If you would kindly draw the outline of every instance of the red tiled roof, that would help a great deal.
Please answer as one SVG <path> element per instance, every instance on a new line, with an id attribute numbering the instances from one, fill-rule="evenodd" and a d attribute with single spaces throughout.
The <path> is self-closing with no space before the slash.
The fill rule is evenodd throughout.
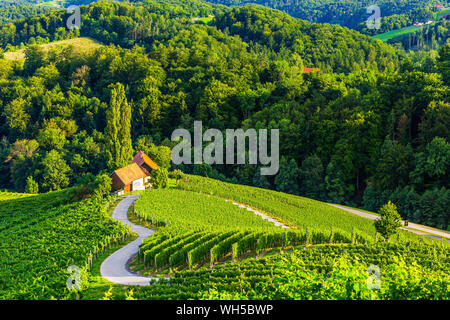
<path id="1" fill-rule="evenodd" d="M 303 71 L 303 73 L 309 73 L 315 71 L 320 71 L 320 68 L 304 68 Z"/>
<path id="2" fill-rule="evenodd" d="M 114 171 L 114 172 L 119 178 L 124 184 L 125 185 L 127 185 L 131 183 L 136 180 L 147 177 L 146 176 L 146 175 L 142 170 L 136 163 L 132 163 L 132 164 Z"/>
<path id="3" fill-rule="evenodd" d="M 158 169 L 158 165 L 143 152 L 141 151 L 140 151 L 134 156 L 133 161 L 134 164 L 135 162 L 138 166 L 142 166 L 145 163 L 151 168 L 154 170 Z"/>

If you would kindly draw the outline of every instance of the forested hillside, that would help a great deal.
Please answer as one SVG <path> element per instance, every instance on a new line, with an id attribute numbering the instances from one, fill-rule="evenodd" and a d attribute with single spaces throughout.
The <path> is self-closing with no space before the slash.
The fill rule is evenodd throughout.
<path id="1" fill-rule="evenodd" d="M 104 146 L 111 142 L 105 132 L 109 108 L 119 99 L 126 99 L 131 121 L 131 137 L 135 150 L 143 150 L 153 158 L 170 154 L 170 135 L 175 128 L 192 128 L 193 120 L 203 120 L 203 128 L 280 128 L 280 172 L 274 177 L 261 177 L 255 166 L 218 166 L 213 168 L 205 164 L 181 167 L 184 171 L 238 183 L 268 188 L 322 200 L 361 206 L 376 210 L 390 199 L 396 203 L 402 217 L 448 230 L 450 199 L 450 154 L 449 47 L 445 46 L 433 55 L 409 55 L 397 48 L 340 26 L 314 24 L 293 18 L 279 11 L 258 6 L 229 8 L 199 1 L 170 0 L 128 3 L 105 1 L 81 7 L 82 23 L 80 30 L 70 31 L 64 28 L 68 13 L 57 11 L 8 24 L 0 29 L 0 38 L 3 49 L 13 51 L 26 47 L 24 60 L 0 59 L 0 167 L 0 187 L 20 191 L 28 190 L 37 183 L 40 192 L 72 186 L 83 173 L 109 172 Z M 35 45 L 80 36 L 98 40 L 104 46 L 83 52 L 67 46 L 46 48 Z M 318 72 L 303 74 L 303 67 L 320 68 Z M 216 16 L 208 25 L 195 18 Z M 170 166 L 169 161 L 163 159 L 162 166 Z"/>
<path id="2" fill-rule="evenodd" d="M 408 34 L 398 36 L 393 39 L 388 41 L 388 43 L 401 43 L 405 50 L 413 50 L 417 51 L 426 50 L 437 50 L 443 45 L 447 42 L 450 37 L 450 21 L 441 21 L 441 22 L 417 29 L 415 32 Z"/>
<path id="3" fill-rule="evenodd" d="M 417 23 L 424 23 L 423 32 L 419 28 L 417 33 L 399 39 L 395 38 L 392 43 L 400 42 L 406 50 L 414 50 L 435 49 L 444 44 L 448 36 L 448 23 L 436 14 L 441 10 L 435 5 L 439 4 L 448 7 L 448 1 L 430 0 L 416 0 L 412 1 L 396 0 L 386 0 L 374 2 L 370 0 L 359 1 L 353 0 L 328 0 L 324 1 L 310 0 L 300 0 L 288 1 L 272 0 L 268 1 L 256 0 L 209 0 L 210 2 L 228 5 L 258 4 L 284 11 L 294 17 L 313 22 L 335 24 L 357 30 L 362 33 L 373 36 L 395 30 L 410 27 Z M 375 19 L 376 10 L 368 10 L 372 4 L 379 7 L 380 21 L 379 28 L 369 28 L 366 22 L 370 19 Z M 425 23 L 430 21 L 437 22 L 430 27 Z"/>
<path id="4" fill-rule="evenodd" d="M 12 3 L 4 2 L 0 1 L 0 26 L 1 26 L 7 23 L 10 23 L 16 20 L 22 19 L 39 14 L 44 14 L 51 11 L 53 8 L 45 6 L 37 6 L 20 2 L 16 3 Z"/>
<path id="5" fill-rule="evenodd" d="M 337 24 L 351 28 L 356 29 L 360 24 L 365 22 L 373 13 L 367 13 L 367 8 L 374 4 L 380 7 L 382 17 L 386 17 L 382 24 L 387 24 L 382 28 L 396 28 L 395 24 L 401 25 L 403 21 L 410 19 L 432 18 L 433 5 L 440 4 L 446 5 L 449 2 L 445 0 L 382 0 L 375 2 L 371 0 L 297 0 L 290 1 L 276 0 L 208 0 L 209 2 L 222 4 L 231 6 L 242 5 L 252 3 L 263 5 L 286 12 L 294 17 L 313 22 Z"/>

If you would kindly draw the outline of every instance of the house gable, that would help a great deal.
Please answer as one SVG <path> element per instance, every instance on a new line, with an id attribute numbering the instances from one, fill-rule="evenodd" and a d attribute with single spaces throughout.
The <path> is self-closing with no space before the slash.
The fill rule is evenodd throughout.
<path id="1" fill-rule="evenodd" d="M 158 165 L 143 152 L 139 151 L 134 157 L 133 159 L 133 163 L 137 164 L 147 175 L 150 175 L 151 171 L 154 170 L 158 169 Z"/>

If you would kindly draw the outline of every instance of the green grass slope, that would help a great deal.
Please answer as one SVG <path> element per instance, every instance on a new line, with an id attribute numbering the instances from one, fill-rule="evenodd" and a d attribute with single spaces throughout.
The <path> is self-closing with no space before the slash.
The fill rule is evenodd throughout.
<path id="1" fill-rule="evenodd" d="M 387 41 L 392 39 L 406 34 L 413 33 L 418 31 L 422 28 L 421 27 L 415 26 L 411 26 L 400 29 L 394 30 L 388 32 L 373 36 L 374 39 L 378 39 L 384 41 L 382 42 L 387 42 Z"/>

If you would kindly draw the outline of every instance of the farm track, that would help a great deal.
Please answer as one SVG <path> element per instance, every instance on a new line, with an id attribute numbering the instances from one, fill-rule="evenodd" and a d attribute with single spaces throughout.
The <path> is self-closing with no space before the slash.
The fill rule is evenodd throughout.
<path id="1" fill-rule="evenodd" d="M 242 204 L 232 201 L 232 205 L 236 205 L 242 208 L 247 209 L 247 211 L 253 212 L 255 214 L 259 216 L 263 219 L 273 223 L 276 226 L 280 227 L 284 229 L 289 229 L 289 227 L 271 217 L 257 210 L 251 208 L 243 204 Z M 224 200 L 228 202 L 230 201 L 228 200 Z"/>
<path id="2" fill-rule="evenodd" d="M 143 239 L 144 239 L 150 236 L 155 232 L 153 230 L 134 224 L 128 220 L 127 213 L 130 206 L 136 201 L 139 196 L 137 195 L 133 195 L 124 198 L 117 206 L 114 210 L 112 217 L 116 220 L 120 221 L 130 226 L 132 230 L 138 235 L 137 239 L 125 246 L 115 252 L 102 262 L 100 272 L 102 277 L 103 277 L 111 282 L 123 285 L 140 285 L 142 286 L 149 285 L 151 279 L 159 279 L 152 277 L 145 277 L 137 274 L 130 271 L 129 264 L 132 258 L 137 255 L 138 251 Z"/>

